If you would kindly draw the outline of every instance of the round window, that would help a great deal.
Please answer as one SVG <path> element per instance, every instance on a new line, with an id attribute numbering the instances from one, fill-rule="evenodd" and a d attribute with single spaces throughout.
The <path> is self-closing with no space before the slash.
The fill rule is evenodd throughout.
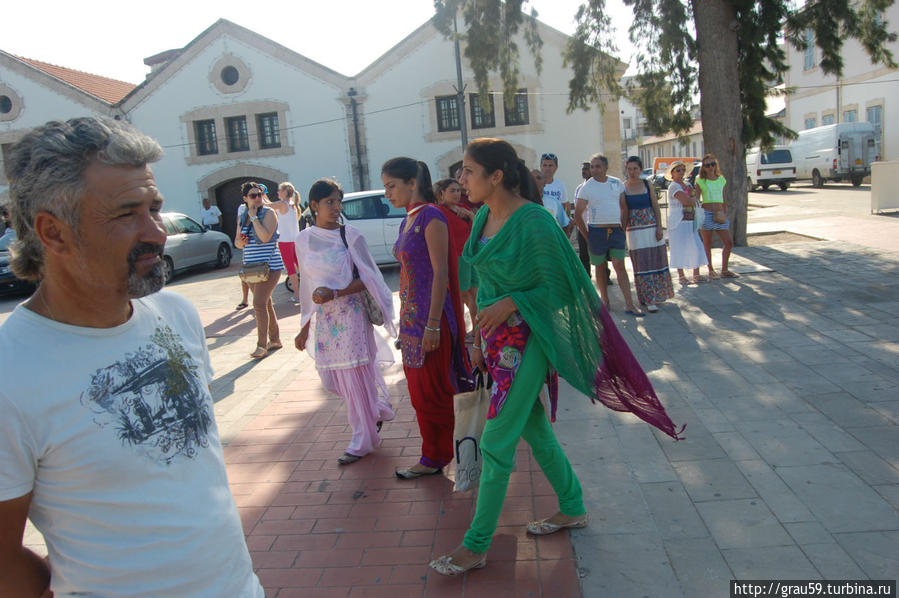
<path id="1" fill-rule="evenodd" d="M 13 107 L 12 101 L 10 97 L 3 94 L 0 98 L 0 113 L 7 114 L 11 112 Z"/>
<path id="2" fill-rule="evenodd" d="M 239 71 L 233 66 L 227 66 L 221 70 L 221 78 L 224 83 L 229 86 L 233 85 L 237 83 L 239 79 Z"/>

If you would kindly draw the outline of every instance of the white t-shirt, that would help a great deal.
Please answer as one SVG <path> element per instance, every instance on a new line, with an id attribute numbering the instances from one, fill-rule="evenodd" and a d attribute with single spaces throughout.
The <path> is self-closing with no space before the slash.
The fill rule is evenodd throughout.
<path id="1" fill-rule="evenodd" d="M 209 390 L 212 372 L 202 325 L 195 309 L 183 296 L 164 291 L 133 301 L 133 315 L 124 325 L 106 329 L 76 327 L 47 319 L 19 304 L 0 329 L 0 502 L 33 493 L 29 517 L 45 537 L 50 557 L 53 592 L 57 598 L 80 596 L 219 598 L 225 596 L 261 598 L 265 595 L 253 571 L 235 504 L 229 488 Z"/>
<path id="2" fill-rule="evenodd" d="M 202 220 L 202 224 L 205 226 L 215 225 L 219 223 L 219 218 L 221 217 L 222 213 L 218 207 L 212 204 L 209 209 L 203 209 L 201 218 Z"/>
<path id="3" fill-rule="evenodd" d="M 552 182 L 545 185 L 543 190 L 544 204 L 546 204 L 545 200 L 548 196 L 553 198 L 561 205 L 563 205 L 569 201 L 564 183 L 555 178 Z"/>
<path id="4" fill-rule="evenodd" d="M 544 194 L 543 198 L 544 206 L 554 217 L 562 228 L 566 227 L 569 224 L 570 220 L 562 205 L 555 197 Z"/>
<path id="5" fill-rule="evenodd" d="M 601 183 L 592 177 L 581 185 L 577 194 L 577 199 L 588 201 L 588 206 L 585 215 L 585 222 L 589 225 L 601 225 L 620 224 L 621 220 L 620 203 L 620 197 L 624 190 L 624 186 L 620 179 L 612 176 L 607 176 L 607 180 Z"/>

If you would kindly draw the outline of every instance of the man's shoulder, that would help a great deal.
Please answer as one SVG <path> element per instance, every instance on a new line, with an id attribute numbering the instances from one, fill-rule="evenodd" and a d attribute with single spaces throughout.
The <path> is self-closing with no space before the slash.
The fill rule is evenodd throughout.
<path id="1" fill-rule="evenodd" d="M 143 309 L 155 313 L 166 320 L 187 317 L 187 318 L 199 320 L 199 314 L 196 308 L 186 297 L 175 292 L 164 289 L 142 298 L 134 300 L 135 309 Z"/>

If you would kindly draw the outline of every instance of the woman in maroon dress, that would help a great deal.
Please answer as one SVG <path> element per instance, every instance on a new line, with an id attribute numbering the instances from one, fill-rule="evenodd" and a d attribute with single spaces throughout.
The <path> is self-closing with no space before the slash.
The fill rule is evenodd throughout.
<path id="1" fill-rule="evenodd" d="M 445 216 L 437 207 L 427 165 L 409 158 L 399 157 L 387 161 L 382 168 L 382 178 L 386 196 L 393 206 L 408 210 L 393 251 L 401 265 L 399 339 L 411 401 L 416 413 L 422 440 L 422 448 L 420 460 L 410 467 L 396 470 L 396 475 L 403 480 L 439 473 L 453 458 L 453 394 L 471 389 L 470 366 L 464 351 L 464 326 L 458 290 L 456 259 L 451 255 L 448 227 Z"/>
<path id="2" fill-rule="evenodd" d="M 473 325 L 477 314 L 476 297 L 477 289 L 472 270 L 469 264 L 461 258 L 462 250 L 469 237 L 474 216 L 473 212 L 460 204 L 462 188 L 455 179 L 447 178 L 436 182 L 434 186 L 439 208 L 446 218 L 449 230 L 450 252 L 457 260 L 459 286 L 459 290 L 462 303 L 467 306 Z"/>

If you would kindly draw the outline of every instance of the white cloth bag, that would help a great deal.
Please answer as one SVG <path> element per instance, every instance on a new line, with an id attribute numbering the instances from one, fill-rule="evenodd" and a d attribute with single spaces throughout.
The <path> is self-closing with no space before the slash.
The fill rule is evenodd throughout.
<path id="1" fill-rule="evenodd" d="M 476 375 L 476 388 L 471 391 L 454 395 L 454 406 L 455 422 L 454 426 L 455 468 L 455 491 L 467 491 L 477 486 L 480 478 L 482 465 L 480 443 L 490 402 L 490 394 L 488 389 L 492 382 L 488 375 L 478 371 Z"/>

